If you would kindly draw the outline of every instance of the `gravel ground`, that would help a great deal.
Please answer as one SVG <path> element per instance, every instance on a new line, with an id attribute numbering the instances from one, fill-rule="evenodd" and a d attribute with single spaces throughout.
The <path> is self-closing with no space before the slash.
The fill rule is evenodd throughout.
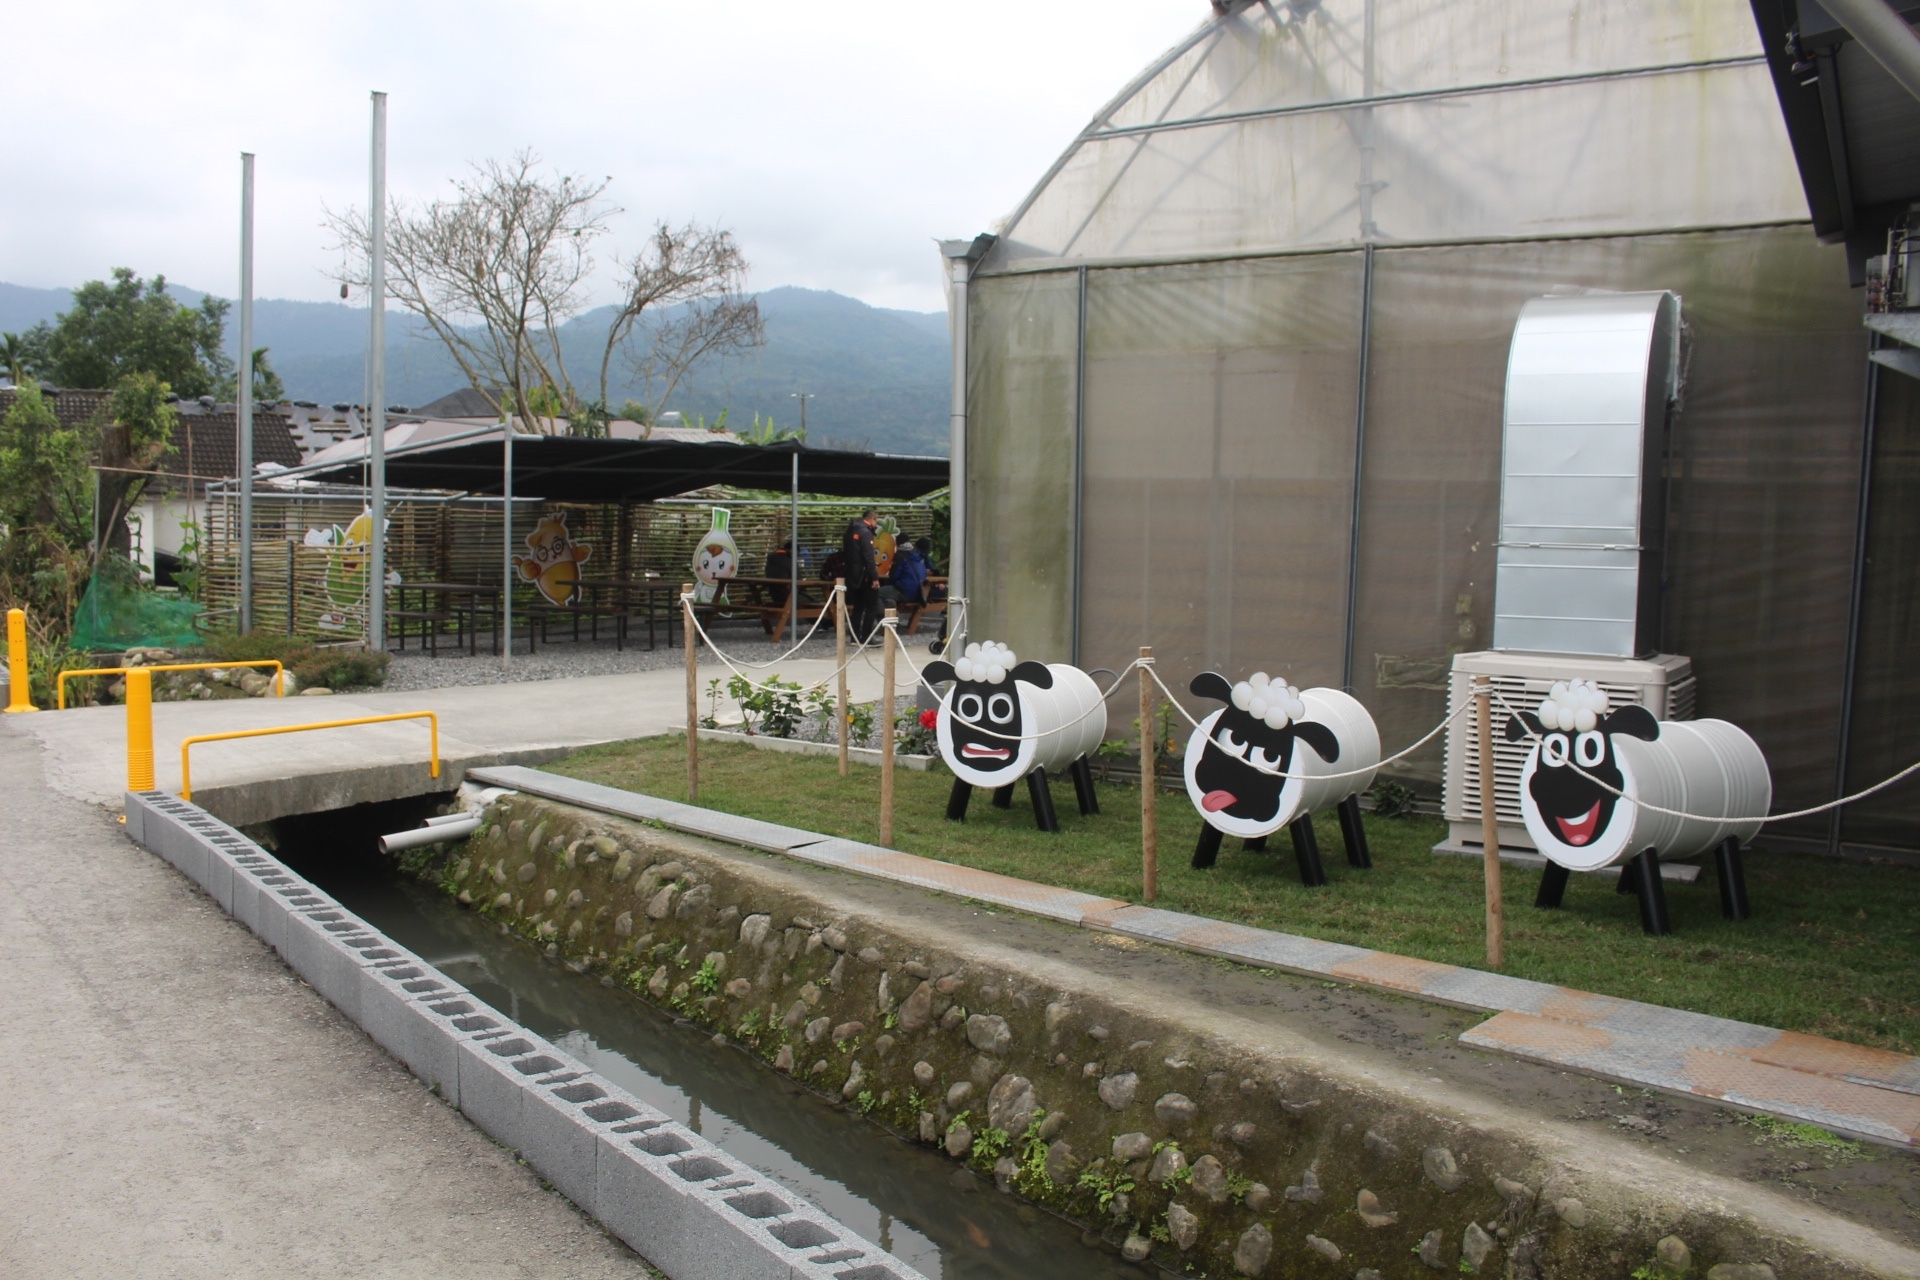
<path id="1" fill-rule="evenodd" d="M 685 651 L 677 644 L 649 651 L 643 645 L 616 652 L 611 638 L 596 642 L 561 640 L 541 645 L 532 656 L 516 649 L 510 669 L 503 671 L 500 656 L 488 652 L 484 638 L 478 656 L 469 658 L 464 649 L 443 648 L 437 658 L 413 649 L 395 654 L 383 689 L 402 691 L 627 673 L 681 667 Z M 729 656 L 740 661 L 765 662 L 787 652 L 788 644 L 767 642 L 763 632 L 756 626 L 725 629 L 715 636 Z M 793 657 L 831 659 L 835 652 L 835 637 L 824 630 Z M 712 660 L 703 645 L 702 662 Z"/>

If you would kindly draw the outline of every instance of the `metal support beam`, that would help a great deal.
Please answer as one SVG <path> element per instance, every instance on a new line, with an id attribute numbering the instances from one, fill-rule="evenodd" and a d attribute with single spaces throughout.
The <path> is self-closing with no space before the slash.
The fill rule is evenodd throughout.
<path id="1" fill-rule="evenodd" d="M 377 652 L 385 649 L 385 589 L 387 576 L 385 530 L 385 339 L 386 119 L 387 95 L 381 91 L 372 93 L 371 185 L 369 217 L 371 306 L 370 325 L 368 430 L 370 467 L 370 526 L 368 647 Z"/>
<path id="2" fill-rule="evenodd" d="M 1920 99 L 1920 34 L 1882 0 L 1821 0 L 1821 4 L 1892 77 L 1916 99 Z"/>
<path id="3" fill-rule="evenodd" d="M 253 402 L 252 397 L 253 303 L 254 154 L 243 152 L 240 250 L 239 357 L 236 380 L 236 473 L 239 483 L 240 572 L 237 628 L 242 635 L 253 629 Z"/>

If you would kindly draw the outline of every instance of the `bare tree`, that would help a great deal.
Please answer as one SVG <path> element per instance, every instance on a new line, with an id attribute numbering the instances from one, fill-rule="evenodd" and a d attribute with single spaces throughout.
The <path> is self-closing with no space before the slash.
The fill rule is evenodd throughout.
<path id="1" fill-rule="evenodd" d="M 658 413 L 690 371 L 709 356 L 759 345 L 764 339 L 764 328 L 756 300 L 744 294 L 748 265 L 730 231 L 689 223 L 676 229 L 660 222 L 645 247 L 629 261 L 622 261 L 622 293 L 603 348 L 599 379 L 600 405 L 608 402 L 609 372 L 616 352 L 623 352 L 628 367 L 642 385 L 648 436 Z"/>
<path id="2" fill-rule="evenodd" d="M 560 327 L 582 310 L 585 283 L 593 268 L 592 243 L 605 233 L 607 219 L 618 211 L 601 201 L 608 183 L 565 173 L 549 178 L 537 174 L 538 157 L 524 150 L 508 162 L 488 161 L 454 183 L 455 195 L 415 211 L 395 201 L 387 219 L 388 286 L 395 300 L 426 322 L 475 389 L 498 410 L 508 405 L 526 424 L 535 422 L 533 394 L 550 387 L 570 402 L 575 401 L 560 342 Z M 325 217 L 345 254 L 341 283 L 368 287 L 370 236 L 366 215 L 355 209 Z"/>
<path id="3" fill-rule="evenodd" d="M 616 256 L 621 288 L 602 348 L 596 401 L 581 397 L 566 366 L 560 330 L 583 310 L 594 261 L 591 250 L 619 210 L 602 200 L 609 183 L 569 174 L 542 176 L 537 156 L 523 151 L 507 162 L 488 161 L 454 183 L 454 196 L 413 210 L 396 201 L 388 214 L 388 283 L 394 299 L 427 322 L 472 386 L 498 410 L 508 408 L 525 422 L 568 416 L 575 432 L 588 433 L 607 419 L 610 370 L 617 352 L 645 388 L 648 422 L 698 363 L 715 354 L 758 344 L 764 333 L 756 302 L 743 294 L 748 267 L 730 231 L 689 223 L 677 229 L 662 223 L 631 261 Z M 368 284 L 369 233 L 365 214 L 351 209 L 325 217 L 345 256 L 340 282 L 363 288 Z"/>

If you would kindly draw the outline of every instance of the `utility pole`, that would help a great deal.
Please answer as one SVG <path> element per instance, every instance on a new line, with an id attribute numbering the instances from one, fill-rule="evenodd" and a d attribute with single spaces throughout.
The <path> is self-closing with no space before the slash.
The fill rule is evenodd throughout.
<path id="1" fill-rule="evenodd" d="M 372 92 L 371 186 L 369 228 L 371 253 L 370 275 L 371 297 L 369 372 L 370 528 L 368 646 L 375 652 L 385 651 L 385 588 L 386 584 L 384 431 L 385 425 L 384 311 L 385 307 L 386 150 L 386 93 Z"/>
<path id="2" fill-rule="evenodd" d="M 240 579 L 238 610 L 238 631 L 244 635 L 253 629 L 253 400 L 252 377 L 253 319 L 254 153 L 243 152 L 240 250 L 239 349 L 236 400 L 236 472 L 239 483 Z"/>
<path id="3" fill-rule="evenodd" d="M 791 398 L 796 398 L 800 403 L 800 424 L 799 431 L 801 442 L 805 441 L 807 429 L 807 402 L 813 397 L 814 393 L 795 392 L 790 394 Z"/>

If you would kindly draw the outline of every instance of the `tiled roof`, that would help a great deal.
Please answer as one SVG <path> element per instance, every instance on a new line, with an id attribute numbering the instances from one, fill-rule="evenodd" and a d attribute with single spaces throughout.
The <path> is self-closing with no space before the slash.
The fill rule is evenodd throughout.
<path id="1" fill-rule="evenodd" d="M 178 476 L 190 474 L 203 478 L 230 478 L 235 475 L 236 411 L 233 405 L 204 406 L 197 402 L 185 401 L 176 405 L 179 415 L 172 437 L 174 450 L 160 459 L 155 469 Z M 255 463 L 272 462 L 288 467 L 300 465 L 303 456 L 289 429 L 288 415 L 280 410 L 255 409 L 253 427 Z M 88 426 L 103 414 L 111 398 L 110 391 L 61 389 L 47 394 L 63 427 Z M 11 388 L 0 389 L 0 416 L 12 407 L 17 393 Z"/>

